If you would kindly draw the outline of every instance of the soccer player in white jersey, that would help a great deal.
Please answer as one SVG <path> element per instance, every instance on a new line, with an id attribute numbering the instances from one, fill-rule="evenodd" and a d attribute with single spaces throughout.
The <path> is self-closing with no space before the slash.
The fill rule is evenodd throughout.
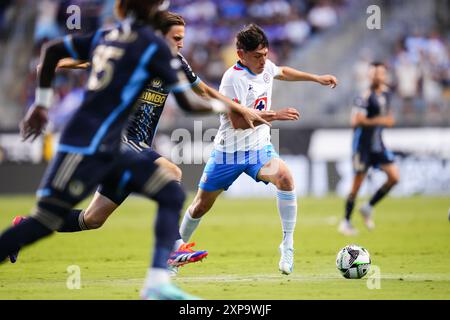
<path id="1" fill-rule="evenodd" d="M 180 229 L 181 238 L 178 243 L 187 242 L 198 225 L 201 219 L 211 208 L 219 194 L 228 189 L 235 180 L 244 172 L 258 182 L 271 183 L 276 186 L 278 209 L 281 218 L 283 233 L 283 238 L 279 248 L 281 255 L 278 267 L 283 274 L 292 274 L 294 261 L 294 245 L 293 236 L 296 223 L 297 211 L 297 201 L 293 177 L 285 162 L 279 158 L 271 143 L 270 130 L 269 126 L 262 124 L 253 130 L 234 122 L 231 114 L 222 114 L 219 131 L 214 141 L 215 147 L 208 162 L 205 167 L 196 197 L 185 213 Z M 273 79 L 288 81 L 311 81 L 334 87 L 338 84 L 335 77 L 331 75 L 324 75 L 320 76 L 299 71 L 289 67 L 278 67 L 268 59 L 269 46 L 267 38 L 263 30 L 252 23 L 237 34 L 237 52 L 240 60 L 232 67 L 225 72 L 219 90 L 222 94 L 249 108 L 260 110 L 264 119 L 269 121 L 280 120 L 295 120 L 299 118 L 297 110 L 293 108 L 286 108 L 276 112 L 270 111 Z M 172 267 L 173 272 L 177 271 L 176 267 Z"/>

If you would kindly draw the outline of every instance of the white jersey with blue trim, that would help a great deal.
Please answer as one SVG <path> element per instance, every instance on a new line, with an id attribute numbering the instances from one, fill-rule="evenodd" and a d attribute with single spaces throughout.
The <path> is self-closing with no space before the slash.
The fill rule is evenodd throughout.
<path id="1" fill-rule="evenodd" d="M 271 61 L 267 59 L 263 72 L 259 74 L 255 74 L 239 62 L 235 65 L 227 70 L 222 79 L 219 92 L 234 101 L 239 103 L 245 107 L 265 111 L 271 109 L 273 78 L 280 74 L 280 69 Z M 239 151 L 258 150 L 270 144 L 270 126 L 263 124 L 254 129 L 234 129 L 231 122 L 226 114 L 221 114 L 220 119 L 221 125 L 214 141 L 215 149 L 220 151 L 229 153 Z"/>

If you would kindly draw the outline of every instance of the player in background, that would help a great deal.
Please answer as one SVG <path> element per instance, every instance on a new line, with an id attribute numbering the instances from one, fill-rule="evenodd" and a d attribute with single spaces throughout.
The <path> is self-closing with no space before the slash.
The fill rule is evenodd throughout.
<path id="1" fill-rule="evenodd" d="M 169 89 L 160 78 L 156 77 L 151 80 L 140 97 L 137 109 L 128 126 L 127 131 L 123 138 L 123 142 L 126 147 L 133 151 L 146 153 L 156 164 L 171 171 L 177 181 L 181 181 L 182 175 L 181 169 L 173 163 L 156 152 L 151 146 L 169 93 Z M 185 21 L 181 16 L 175 13 L 164 11 L 160 11 L 155 18 L 155 28 L 161 31 L 169 45 L 176 53 L 186 77 L 191 85 L 194 92 L 203 97 L 217 98 L 230 106 L 231 110 L 242 116 L 242 120 L 252 126 L 254 121 L 267 123 L 254 111 L 243 107 L 207 85 L 193 72 L 191 67 L 179 51 L 183 48 L 183 42 L 185 35 Z M 128 197 L 128 193 L 118 193 L 116 189 L 100 188 L 96 192 L 92 201 L 85 210 L 73 209 L 64 225 L 57 232 L 76 232 L 100 228 L 108 218 L 122 203 Z M 194 243 L 184 243 L 175 249 L 170 259 L 177 259 L 181 265 L 199 261 L 207 256 L 207 251 L 196 251 L 192 249 Z M 89 68 L 89 62 L 67 59 L 61 61 L 57 66 L 61 68 Z M 16 262 L 19 253 L 15 253 L 9 256 L 12 263 Z M 19 223 L 23 218 L 18 216 L 13 219 L 15 224 Z"/>
<path id="2" fill-rule="evenodd" d="M 279 156 L 272 146 L 269 126 L 262 124 L 254 130 L 248 129 L 244 125 L 240 131 L 238 125 L 232 125 L 234 117 L 223 113 L 220 118 L 221 124 L 214 142 L 214 149 L 209 160 L 204 169 L 195 198 L 185 213 L 180 228 L 181 238 L 178 243 L 189 241 L 194 231 L 198 226 L 202 217 L 210 210 L 218 196 L 225 190 L 244 172 L 258 182 L 271 183 L 276 186 L 278 209 L 282 224 L 283 238 L 279 248 L 281 255 L 278 267 L 283 274 L 289 274 L 293 271 L 294 257 L 294 241 L 293 236 L 296 223 L 297 211 L 297 200 L 293 177 L 287 165 Z M 226 71 L 222 79 L 219 91 L 226 96 L 237 101 L 248 108 L 263 111 L 271 110 L 271 100 L 273 79 L 285 81 L 311 81 L 334 88 L 337 84 L 336 77 L 329 75 L 317 75 L 304 72 L 288 67 L 278 67 L 268 59 L 269 47 L 268 40 L 263 30 L 255 24 L 251 24 L 240 31 L 237 35 L 237 53 L 240 61 Z M 271 120 L 297 120 L 300 116 L 295 108 L 285 108 L 278 111 L 273 115 Z M 176 265 L 172 271 L 177 272 Z"/>
<path id="3" fill-rule="evenodd" d="M 370 167 L 378 168 L 385 172 L 387 176 L 387 180 L 376 192 L 369 201 L 360 208 L 366 227 L 371 231 L 375 226 L 373 219 L 373 207 L 399 182 L 399 171 L 394 162 L 394 155 L 385 146 L 382 139 L 382 132 L 384 127 L 392 127 L 395 121 L 390 110 L 390 98 L 389 89 L 386 84 L 386 76 L 387 71 L 385 65 L 375 61 L 371 66 L 369 76 L 371 83 L 370 89 L 361 97 L 357 98 L 354 109 L 351 116 L 351 125 L 353 128 L 352 160 L 353 164 L 354 175 L 352 187 L 345 204 L 345 215 L 338 228 L 339 232 L 345 235 L 356 235 L 357 231 L 352 225 L 350 221 L 356 198 L 359 190 L 367 174 Z"/>
<path id="4" fill-rule="evenodd" d="M 161 9 L 162 0 L 116 0 L 116 10 L 121 22 L 117 27 L 107 31 L 100 30 L 92 35 L 82 36 L 70 36 L 51 42 L 44 47 L 41 58 L 42 66 L 38 78 L 35 103 L 27 113 L 21 124 L 21 132 L 24 139 L 34 139 L 42 133 L 46 126 L 53 93 L 51 86 L 57 64 L 61 59 L 69 57 L 91 61 L 92 67 L 82 104 L 67 124 L 61 135 L 56 154 L 47 168 L 37 193 L 37 203 L 30 216 L 22 222 L 4 231 L 0 236 L 0 263 L 12 253 L 43 238 L 47 237 L 63 226 L 73 207 L 91 193 L 96 186 L 115 188 L 122 192 L 137 192 L 158 203 L 155 231 L 156 238 L 152 261 L 140 296 L 145 299 L 194 299 L 171 283 L 166 264 L 177 236 L 179 215 L 185 199 L 184 190 L 169 171 L 151 162 L 148 155 L 121 149 L 121 135 L 146 84 L 154 77 L 159 77 L 171 88 L 180 107 L 187 110 L 224 112 L 228 108 L 218 100 L 208 101 L 197 97 L 189 92 L 181 71 L 177 73 L 180 63 L 172 54 L 165 41 L 155 34 L 149 23 L 157 11 Z"/>

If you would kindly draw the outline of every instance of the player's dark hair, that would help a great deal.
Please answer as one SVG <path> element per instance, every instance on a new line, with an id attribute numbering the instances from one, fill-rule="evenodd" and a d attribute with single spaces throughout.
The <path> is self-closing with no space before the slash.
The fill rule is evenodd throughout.
<path id="1" fill-rule="evenodd" d="M 169 32 L 171 27 L 176 26 L 184 26 L 186 25 L 185 21 L 181 15 L 172 12 L 166 11 L 161 11 L 156 14 L 154 21 L 155 19 L 154 27 L 159 30 L 165 35 Z"/>
<path id="2" fill-rule="evenodd" d="M 237 40 L 236 45 L 237 49 L 241 49 L 245 51 L 253 51 L 257 49 L 261 44 L 263 48 L 268 48 L 269 46 L 268 38 L 262 29 L 258 25 L 254 24 L 250 24 L 240 31 L 237 35 Z"/>
<path id="3" fill-rule="evenodd" d="M 375 61 L 371 63 L 371 66 L 376 67 L 385 67 L 386 69 L 386 66 L 383 62 L 377 61 Z"/>
<path id="4" fill-rule="evenodd" d="M 152 21 L 156 12 L 157 12 L 157 8 L 162 2 L 162 0 L 116 0 L 115 7 L 116 13 L 118 17 L 123 19 L 128 16 L 132 16 L 138 20 L 143 21 L 148 23 Z"/>

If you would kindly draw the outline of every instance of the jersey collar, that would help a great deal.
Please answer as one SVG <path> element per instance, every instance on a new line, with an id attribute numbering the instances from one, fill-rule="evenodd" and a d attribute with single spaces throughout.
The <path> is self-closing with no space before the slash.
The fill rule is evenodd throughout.
<path id="1" fill-rule="evenodd" d="M 256 74 L 252 72 L 249 68 L 245 66 L 239 61 L 237 61 L 236 65 L 234 67 L 235 70 L 245 70 L 253 76 L 257 76 Z"/>

